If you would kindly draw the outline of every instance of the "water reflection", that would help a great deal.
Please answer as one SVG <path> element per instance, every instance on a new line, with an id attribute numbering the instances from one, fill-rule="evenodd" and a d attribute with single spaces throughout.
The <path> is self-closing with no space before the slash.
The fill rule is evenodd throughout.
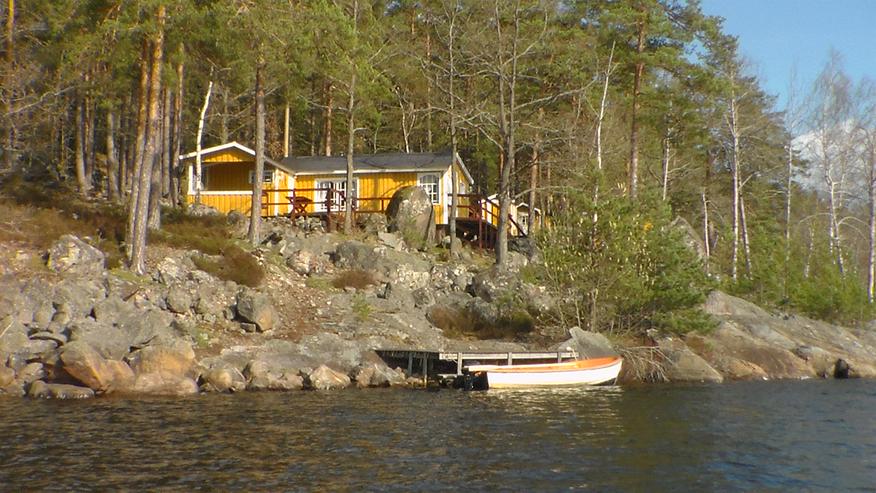
<path id="1" fill-rule="evenodd" d="M 320 393 L 213 395 L 181 400 L 137 400 L 106 399 L 87 402 L 53 402 L 0 399 L 0 490 L 136 489 L 277 491 L 282 490 L 487 490 L 546 491 L 588 489 L 603 491 L 661 491 L 868 490 L 876 477 L 876 421 L 869 416 L 876 403 L 876 383 L 852 382 L 756 383 L 715 386 L 659 386 L 630 389 L 615 387 L 484 392 L 379 390 Z"/>

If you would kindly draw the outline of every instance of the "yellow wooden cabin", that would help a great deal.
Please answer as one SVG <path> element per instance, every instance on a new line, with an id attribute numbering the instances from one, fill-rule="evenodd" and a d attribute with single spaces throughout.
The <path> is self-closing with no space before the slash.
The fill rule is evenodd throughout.
<path id="1" fill-rule="evenodd" d="M 452 188 L 451 153 L 382 153 L 378 154 L 355 155 L 353 162 L 354 173 L 352 194 L 356 210 L 361 213 L 383 212 L 395 192 L 404 187 L 417 185 L 424 189 L 429 196 L 435 209 L 436 224 L 447 224 L 449 220 L 450 198 Z M 309 214 L 323 213 L 330 207 L 343 208 L 341 203 L 346 196 L 346 156 L 309 156 L 305 157 L 288 157 L 282 160 L 283 167 L 294 174 L 294 197 L 300 200 L 300 211 Z M 471 191 L 474 183 L 472 177 L 461 159 L 457 159 L 458 194 L 465 195 Z"/>
<path id="2" fill-rule="evenodd" d="M 235 210 L 245 214 L 250 214 L 252 198 L 252 183 L 255 167 L 255 151 L 236 142 L 232 142 L 201 150 L 202 171 L 201 176 L 201 203 L 225 213 Z M 263 188 L 267 190 L 277 190 L 294 188 L 294 176 L 283 164 L 272 159 L 266 158 L 264 167 Z M 181 161 L 186 165 L 188 182 L 186 199 L 188 204 L 195 203 L 196 193 L 195 171 L 197 151 L 180 156 Z M 276 204 L 266 207 L 264 215 L 277 215 L 290 213 L 291 208 L 283 192 L 270 192 L 266 193 L 266 202 Z"/>
<path id="3" fill-rule="evenodd" d="M 383 212 L 396 191 L 406 186 L 417 185 L 425 190 L 434 204 L 436 224 L 448 224 L 452 183 L 451 153 L 384 153 L 354 156 L 353 198 L 357 213 Z M 266 158 L 263 180 L 263 215 L 270 216 L 293 214 L 317 215 L 343 211 L 346 194 L 346 156 L 309 156 L 305 157 L 288 157 L 280 161 Z M 236 142 L 202 149 L 201 203 L 225 213 L 235 210 L 246 214 L 250 213 L 254 173 L 255 151 Z M 194 203 L 196 194 L 195 172 L 197 151 L 180 156 L 186 166 L 188 180 L 187 203 Z M 465 196 L 471 192 L 474 184 L 471 175 L 461 159 L 457 159 L 458 194 Z M 460 197 L 460 216 L 466 216 L 467 197 Z"/>

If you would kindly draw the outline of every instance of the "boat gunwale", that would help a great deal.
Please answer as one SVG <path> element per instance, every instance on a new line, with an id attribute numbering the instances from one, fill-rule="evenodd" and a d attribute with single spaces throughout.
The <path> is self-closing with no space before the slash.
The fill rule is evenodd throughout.
<path id="1" fill-rule="evenodd" d="M 588 359 L 557 363 L 513 365 L 508 366 L 496 365 L 473 365 L 466 368 L 469 372 L 524 373 L 545 373 L 552 372 L 557 373 L 587 371 L 596 370 L 610 367 L 622 363 L 622 357 L 609 357 Z"/>

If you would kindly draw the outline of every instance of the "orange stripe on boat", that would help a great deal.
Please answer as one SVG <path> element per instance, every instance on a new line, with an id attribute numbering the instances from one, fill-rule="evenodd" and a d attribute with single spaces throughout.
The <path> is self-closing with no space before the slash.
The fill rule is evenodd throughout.
<path id="1" fill-rule="evenodd" d="M 598 358 L 582 360 L 578 360 L 560 363 L 538 364 L 502 366 L 495 366 L 488 369 L 484 367 L 483 371 L 507 373 L 526 372 L 545 372 L 568 371 L 586 369 L 595 369 L 610 366 L 619 363 L 622 358 L 618 357 L 606 357 L 604 358 Z M 482 369 L 475 367 L 476 371 Z"/>

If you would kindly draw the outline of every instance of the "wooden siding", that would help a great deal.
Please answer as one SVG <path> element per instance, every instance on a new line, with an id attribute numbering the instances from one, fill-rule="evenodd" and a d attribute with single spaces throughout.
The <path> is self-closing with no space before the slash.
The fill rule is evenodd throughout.
<path id="1" fill-rule="evenodd" d="M 250 155 L 238 149 L 231 148 L 218 152 L 212 153 L 202 157 L 202 163 L 228 163 L 253 162 L 253 157 Z"/>
<path id="2" fill-rule="evenodd" d="M 215 195 L 202 193 L 201 198 L 201 203 L 214 208 L 223 213 L 227 213 L 235 210 L 246 215 L 250 214 L 252 199 L 252 194 L 250 193 L 226 194 Z M 189 195 L 186 199 L 189 204 L 194 203 L 195 196 Z"/>
<path id="3" fill-rule="evenodd" d="M 417 184 L 417 173 L 371 173 L 369 174 L 355 174 L 354 177 L 358 179 L 358 196 L 366 198 L 382 197 L 391 198 L 396 191 L 404 187 Z M 316 181 L 325 180 L 345 180 L 345 174 L 328 174 L 324 175 L 295 176 L 295 189 L 311 189 L 315 188 Z M 379 208 L 379 201 L 374 200 L 370 201 L 359 201 L 359 208 L 363 210 L 375 210 Z M 306 191 L 296 194 L 314 200 L 314 192 Z M 314 212 L 314 206 L 310 205 L 307 209 L 308 212 Z M 384 208 L 389 201 L 383 201 Z"/>
<path id="4" fill-rule="evenodd" d="M 252 161 L 247 163 L 239 162 L 226 162 L 208 165 L 204 167 L 206 177 L 205 184 L 205 191 L 237 191 L 250 189 L 252 186 L 249 182 L 249 172 L 253 169 L 252 165 Z"/>

